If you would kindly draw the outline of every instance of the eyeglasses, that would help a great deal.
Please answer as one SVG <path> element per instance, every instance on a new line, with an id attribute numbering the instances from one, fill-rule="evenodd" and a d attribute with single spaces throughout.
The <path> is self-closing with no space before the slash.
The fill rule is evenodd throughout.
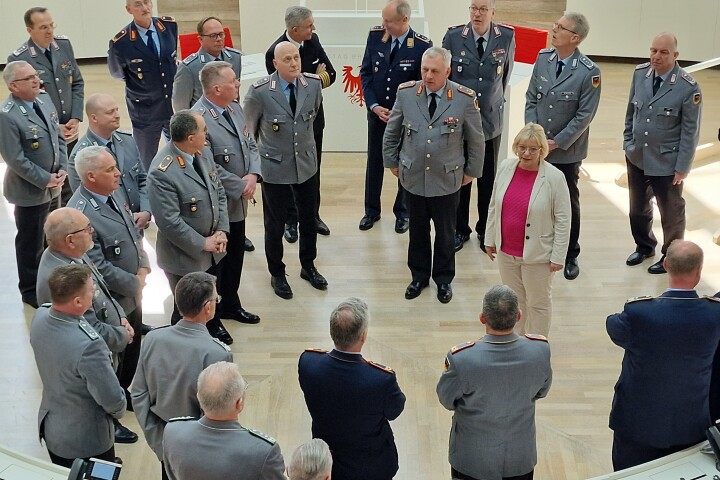
<path id="1" fill-rule="evenodd" d="M 39 30 L 44 31 L 54 30 L 57 26 L 55 23 L 53 23 L 46 25 L 42 25 L 38 27 Z"/>
<path id="2" fill-rule="evenodd" d="M 490 10 L 486 7 L 482 7 L 478 8 L 474 6 L 470 6 L 469 8 L 469 12 L 473 15 L 479 13 L 483 15 L 487 14 Z"/>
<path id="3" fill-rule="evenodd" d="M 529 147 L 522 145 L 518 145 L 516 150 L 520 153 L 524 153 L 527 152 L 531 154 L 532 155 L 538 154 L 541 148 L 537 147 Z"/>
<path id="4" fill-rule="evenodd" d="M 81 229 L 68 233 L 67 236 L 77 234 L 83 232 L 91 232 L 93 229 L 92 225 L 89 222 L 88 225 L 85 227 Z"/>
<path id="5" fill-rule="evenodd" d="M 556 30 L 563 30 L 577 35 L 577 32 L 574 31 L 565 27 L 562 25 L 556 22 L 553 25 L 553 29 Z"/>
<path id="6" fill-rule="evenodd" d="M 215 304 L 219 304 L 220 303 L 222 299 L 221 295 L 218 294 L 215 299 L 210 299 L 206 301 L 204 305 L 214 302 Z"/>
<path id="7" fill-rule="evenodd" d="M 207 37 L 213 40 L 224 39 L 226 35 L 224 32 L 219 32 L 221 33 L 214 33 L 205 35 L 203 34 L 199 35 L 202 37 Z"/>
<path id="8" fill-rule="evenodd" d="M 26 77 L 13 80 L 13 82 L 21 82 L 29 80 L 39 80 L 40 76 L 36 73 Z"/>

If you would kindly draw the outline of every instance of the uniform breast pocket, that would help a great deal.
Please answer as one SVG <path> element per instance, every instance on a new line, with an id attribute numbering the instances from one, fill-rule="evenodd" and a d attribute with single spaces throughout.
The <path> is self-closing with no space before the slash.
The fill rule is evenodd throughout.
<path id="1" fill-rule="evenodd" d="M 279 164 L 282 160 L 282 153 L 279 149 L 275 148 L 269 146 L 269 147 L 261 149 L 260 154 L 261 159 L 271 161 Z"/>
<path id="2" fill-rule="evenodd" d="M 657 124 L 659 129 L 667 130 L 675 128 L 679 124 L 678 109 L 672 108 L 662 108 L 658 107 L 659 111 L 657 115 Z"/>
<path id="3" fill-rule="evenodd" d="M 47 132 L 39 127 L 35 126 L 31 126 L 29 130 L 25 131 L 24 136 L 24 144 L 29 147 L 28 150 L 35 150 L 39 149 L 42 144 L 49 143 L 50 139 L 47 136 Z"/>
<path id="4" fill-rule="evenodd" d="M 462 73 L 467 70 L 471 62 L 469 58 L 458 56 L 453 56 L 451 63 L 451 74 Z"/>
<path id="5" fill-rule="evenodd" d="M 277 133 L 284 129 L 284 128 L 288 128 L 286 124 L 290 118 L 285 114 L 274 114 L 276 115 L 268 114 L 270 115 L 263 114 L 263 120 L 265 127 L 270 129 L 273 132 Z"/>
<path id="6" fill-rule="evenodd" d="M 184 195 L 181 200 L 181 215 L 186 217 L 193 218 L 201 217 L 204 213 L 205 207 L 205 199 L 198 193 Z"/>
<path id="7" fill-rule="evenodd" d="M 314 109 L 309 111 L 301 113 L 301 117 L 304 121 L 308 123 L 312 122 L 315 116 L 315 111 Z"/>
<path id="8" fill-rule="evenodd" d="M 559 113 L 570 113 L 574 114 L 578 108 L 578 99 L 574 93 L 575 92 L 561 92 L 559 96 L 555 105 Z"/>
<path id="9" fill-rule="evenodd" d="M 458 125 L 443 125 L 440 127 L 440 131 L 445 144 L 445 146 L 450 146 L 460 141 L 462 136 L 460 129 Z"/>
<path id="10" fill-rule="evenodd" d="M 215 162 L 216 163 L 224 166 L 233 163 L 237 155 L 232 146 L 228 145 L 213 145 L 213 154 Z"/>
<path id="11" fill-rule="evenodd" d="M 128 248 L 127 242 L 120 239 L 119 236 L 113 235 L 108 235 L 99 240 L 103 246 L 103 250 L 105 258 L 112 262 L 114 260 L 118 259 L 122 256 L 124 251 Z"/>

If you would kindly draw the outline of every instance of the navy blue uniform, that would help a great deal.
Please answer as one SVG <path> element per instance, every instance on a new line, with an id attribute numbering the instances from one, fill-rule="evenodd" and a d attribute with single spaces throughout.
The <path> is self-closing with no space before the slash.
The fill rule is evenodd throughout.
<path id="1" fill-rule="evenodd" d="M 709 398 L 713 360 L 720 341 L 720 299 L 709 297 L 699 297 L 695 291 L 681 290 L 668 290 L 659 297 L 641 297 L 627 301 L 622 313 L 610 315 L 606 323 L 608 333 L 612 341 L 625 350 L 620 377 L 616 385 L 609 425 L 615 434 L 613 449 L 613 466 L 618 470 L 659 458 L 704 440 L 706 428 L 710 427 Z"/>
<path id="2" fill-rule="evenodd" d="M 176 22 L 172 17 L 152 18 L 157 34 L 153 36 L 155 43 L 159 36 L 160 55 L 150 49 L 141 37 L 134 22 L 130 23 L 109 42 L 108 59 L 108 66 L 111 76 L 124 81 L 126 86 L 126 102 L 133 129 L 133 136 L 138 146 L 143 164 L 147 171 L 157 151 L 161 133 L 164 129 L 167 139 L 169 130 L 169 120 L 173 113 L 172 100 L 173 81 L 177 70 L 176 60 L 178 35 Z"/>
<path id="3" fill-rule="evenodd" d="M 398 455 L 389 421 L 398 417 L 404 408 L 406 398 L 400 389 L 395 374 L 391 369 L 364 359 L 360 353 L 347 353 L 336 351 L 306 350 L 300 357 L 298 368 L 300 385 L 304 393 L 306 403 L 312 419 L 312 435 L 327 442 L 333 454 L 332 479 L 337 480 L 391 480 L 398 469 Z"/>
<path id="4" fill-rule="evenodd" d="M 410 27 L 404 42 L 390 64 L 390 58 L 392 38 L 381 25 L 370 30 L 360 72 L 364 97 L 368 111 L 368 155 L 365 184 L 365 215 L 376 217 L 380 215 L 381 207 L 380 202 L 384 169 L 383 170 L 382 144 L 386 125 L 371 109 L 375 104 L 392 110 L 399 85 L 407 81 L 421 79 L 421 62 L 423 53 L 432 46 L 432 42 L 427 38 L 415 32 Z M 392 211 L 398 219 L 409 218 L 404 199 L 403 190 L 398 181 L 398 191 Z"/>

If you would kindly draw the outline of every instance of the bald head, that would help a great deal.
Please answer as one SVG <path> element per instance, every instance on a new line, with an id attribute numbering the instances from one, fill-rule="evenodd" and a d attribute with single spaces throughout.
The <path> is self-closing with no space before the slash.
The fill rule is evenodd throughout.
<path id="1" fill-rule="evenodd" d="M 105 93 L 95 93 L 86 98 L 86 111 L 90 129 L 95 133 L 102 138 L 109 139 L 111 134 L 120 127 L 120 118 L 119 107 L 113 96 Z"/>
<path id="2" fill-rule="evenodd" d="M 285 41 L 277 44 L 274 50 L 274 55 L 273 64 L 275 67 L 279 76 L 289 83 L 294 83 L 296 78 L 301 74 L 301 62 L 298 48 L 290 42 Z"/>
<path id="3" fill-rule="evenodd" d="M 67 236 L 72 233 L 82 229 L 89 224 L 89 219 L 81 212 L 74 208 L 68 207 L 64 207 L 53 211 L 47 217 L 44 227 L 44 232 L 50 249 L 58 251 L 63 249 Z"/>
<path id="4" fill-rule="evenodd" d="M 650 62 L 657 75 L 663 75 L 673 69 L 679 54 L 677 50 L 677 38 L 672 33 L 664 32 L 657 35 L 653 40 L 650 49 Z"/>

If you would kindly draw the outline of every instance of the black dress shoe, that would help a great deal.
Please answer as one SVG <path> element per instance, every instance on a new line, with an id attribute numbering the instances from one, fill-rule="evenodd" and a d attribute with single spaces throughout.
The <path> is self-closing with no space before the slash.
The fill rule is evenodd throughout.
<path id="1" fill-rule="evenodd" d="M 295 243 L 298 239 L 298 232 L 297 227 L 298 226 L 294 225 L 285 224 L 284 235 L 285 240 L 289 242 L 290 243 Z"/>
<path id="2" fill-rule="evenodd" d="M 451 301 L 453 295 L 452 292 L 452 288 L 450 284 L 439 284 L 438 287 L 437 298 L 441 303 L 446 304 Z"/>
<path id="3" fill-rule="evenodd" d="M 479 234 L 478 232 L 477 236 L 479 241 L 480 247 L 481 250 L 485 253 L 487 253 L 486 250 L 484 242 L 485 238 L 485 235 L 483 234 Z"/>
<path id="4" fill-rule="evenodd" d="M 564 269 L 564 277 L 569 280 L 573 280 L 577 278 L 580 272 L 576 257 L 571 259 L 567 259 Z"/>
<path id="5" fill-rule="evenodd" d="M 129 411 L 134 411 L 130 392 L 126 389 L 124 389 L 126 400 L 126 410 Z"/>
<path id="6" fill-rule="evenodd" d="M 210 335 L 223 343 L 227 345 L 231 345 L 233 343 L 233 339 L 229 333 L 219 321 L 217 325 L 208 326 L 208 331 Z"/>
<path id="7" fill-rule="evenodd" d="M 271 279 L 271 285 L 276 295 L 284 299 L 289 299 L 293 298 L 293 292 L 284 275 L 282 276 L 273 276 Z"/>
<path id="8" fill-rule="evenodd" d="M 307 269 L 303 268 L 300 273 L 300 277 L 305 280 L 309 281 L 313 288 L 321 290 L 326 290 L 328 285 L 327 281 L 318 271 L 315 267 L 310 267 Z"/>
<path id="9" fill-rule="evenodd" d="M 428 279 L 423 281 L 412 281 L 407 287 L 405 293 L 405 298 L 409 300 L 416 298 L 420 295 L 423 289 L 429 285 Z"/>
<path id="10" fill-rule="evenodd" d="M 143 323 L 141 327 L 141 335 L 144 336 L 146 335 L 153 330 L 153 327 L 147 324 L 145 324 Z"/>
<path id="11" fill-rule="evenodd" d="M 322 219 L 318 218 L 316 222 L 317 232 L 317 233 L 321 235 L 326 236 L 330 235 L 330 230 L 329 228 Z"/>
<path id="12" fill-rule="evenodd" d="M 134 443 L 138 441 L 138 435 L 119 423 L 117 420 L 114 420 L 114 424 L 115 428 L 114 431 L 115 443 L 122 443 L 127 444 Z"/>
<path id="13" fill-rule="evenodd" d="M 23 296 L 22 298 L 22 302 L 36 309 L 38 309 L 39 305 L 37 299 L 33 294 L 33 296 L 27 295 L 29 296 Z"/>
<path id="14" fill-rule="evenodd" d="M 466 242 L 470 239 L 469 235 L 456 233 L 455 235 L 454 242 L 454 251 L 457 252 L 463 248 L 465 242 Z"/>
<path id="15" fill-rule="evenodd" d="M 260 322 L 260 317 L 257 315 L 247 311 L 240 307 L 233 310 L 224 310 L 218 313 L 218 316 L 223 319 L 228 319 L 235 320 L 241 323 L 250 324 L 256 324 Z"/>
<path id="16" fill-rule="evenodd" d="M 359 224 L 359 229 L 363 231 L 369 230 L 373 227 L 374 223 L 380 220 L 380 215 L 374 216 L 364 215 L 366 216 L 363 216 Z"/>
<path id="17" fill-rule="evenodd" d="M 245 252 L 251 252 L 255 250 L 255 246 L 254 245 L 250 239 L 246 237 L 244 242 L 244 246 L 243 247 Z"/>
<path id="18" fill-rule="evenodd" d="M 631 266 L 639 265 L 646 259 L 654 256 L 654 253 L 650 254 L 645 254 L 635 251 L 628 257 L 626 261 L 626 265 Z"/>
<path id="19" fill-rule="evenodd" d="M 648 273 L 653 274 L 663 274 L 667 273 L 667 272 L 663 264 L 665 257 L 665 255 L 663 255 L 660 260 L 652 265 L 648 268 Z"/>
<path id="20" fill-rule="evenodd" d="M 409 219 L 407 218 L 397 218 L 395 224 L 395 232 L 401 234 L 407 232 L 409 228 Z"/>

